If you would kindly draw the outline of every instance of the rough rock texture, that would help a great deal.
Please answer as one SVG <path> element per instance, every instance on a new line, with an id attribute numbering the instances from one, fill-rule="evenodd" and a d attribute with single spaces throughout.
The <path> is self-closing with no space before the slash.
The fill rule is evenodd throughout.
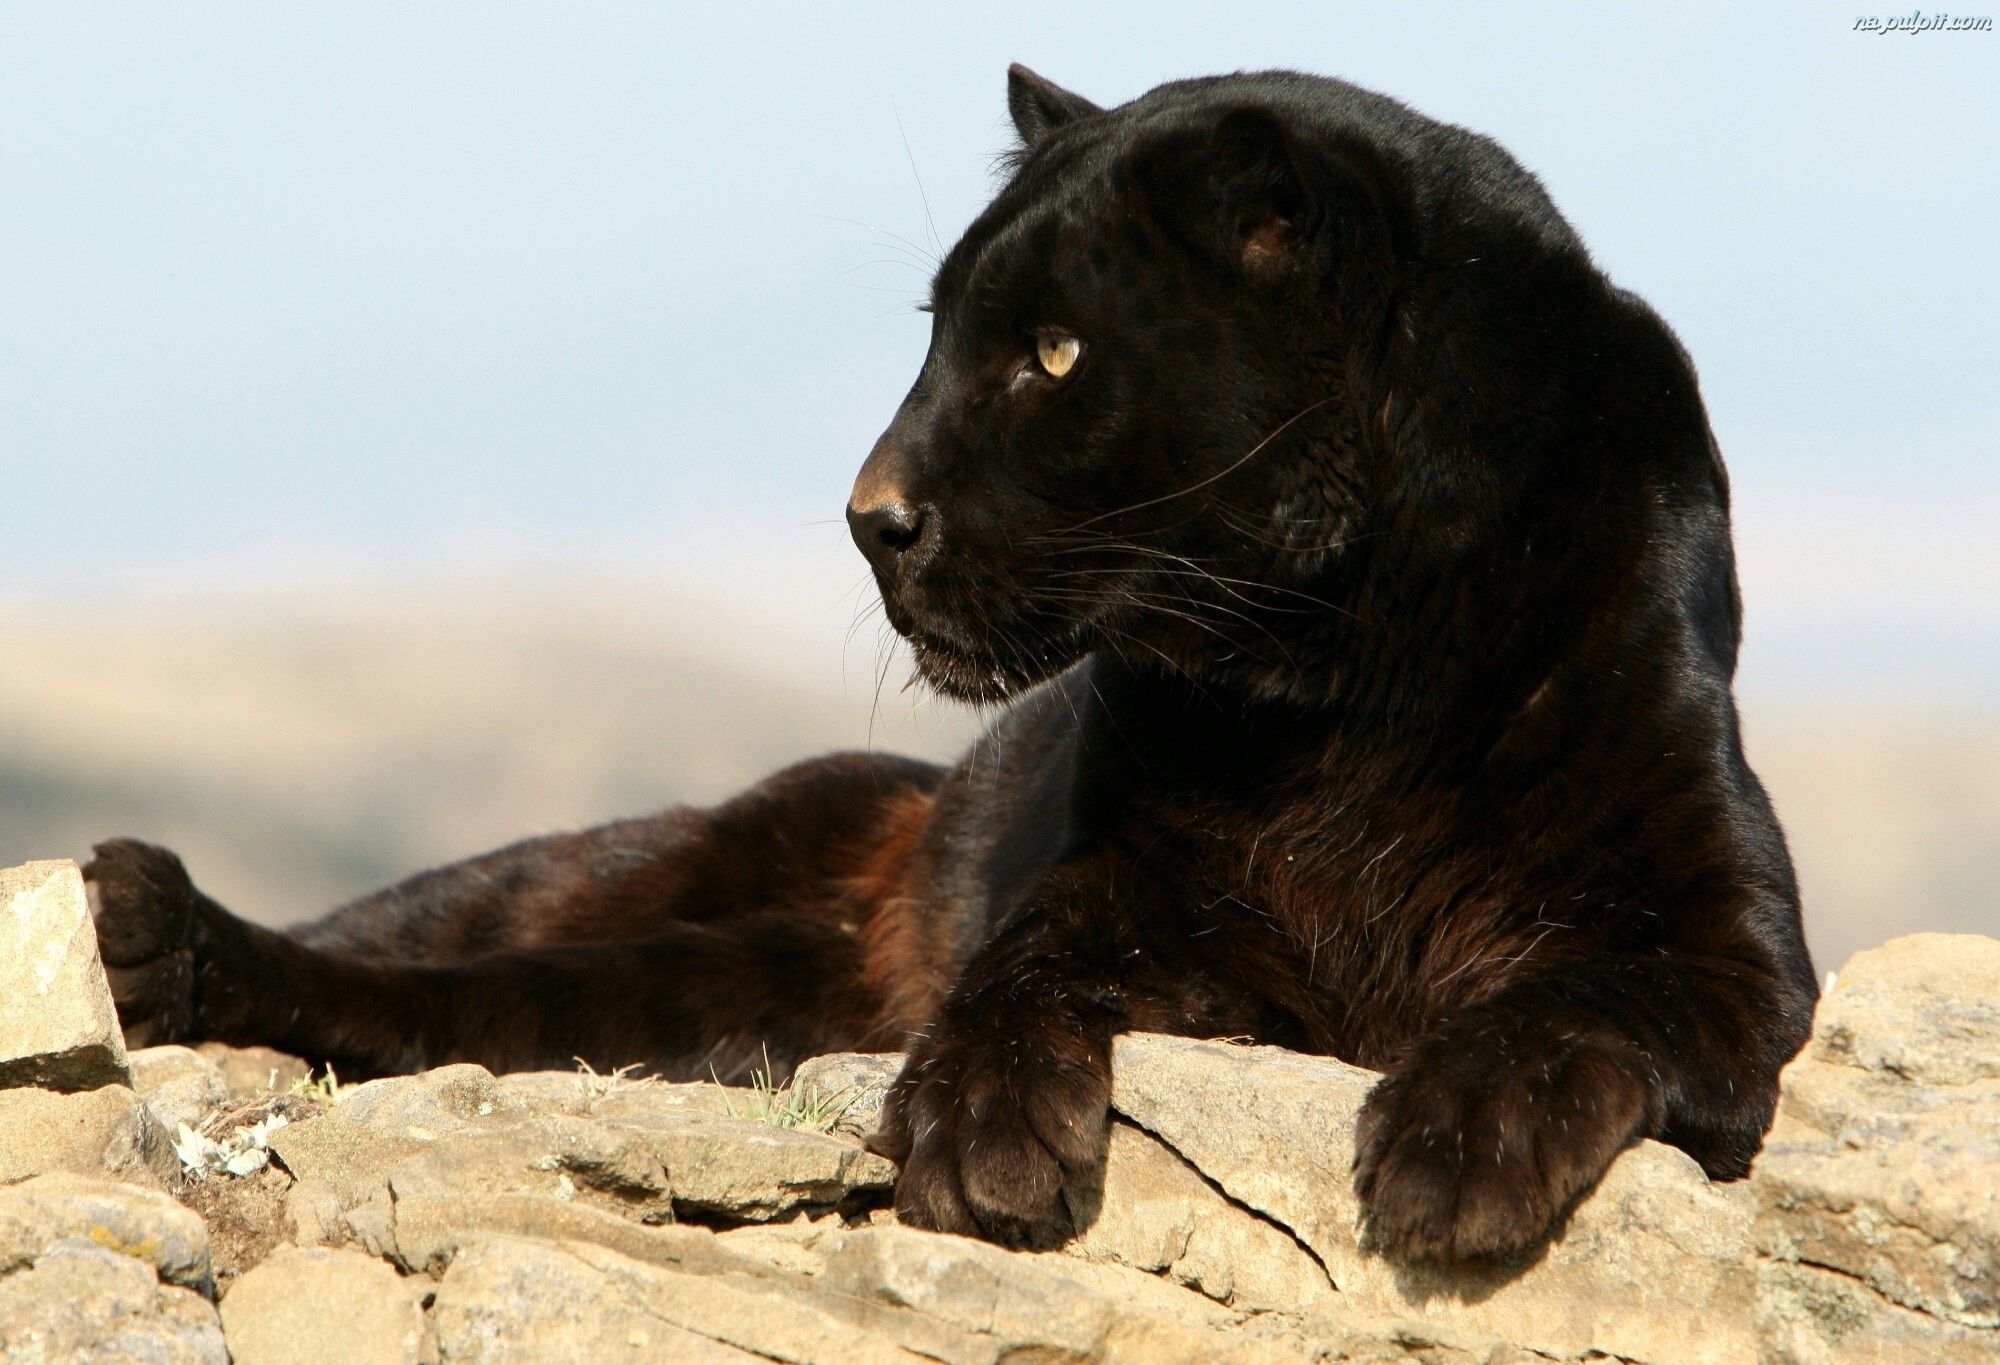
<path id="1" fill-rule="evenodd" d="M 799 1313 L 789 1303 L 760 1301 L 756 1279 L 750 1291 L 728 1278 L 686 1275 L 588 1244 L 488 1235 L 461 1249 L 440 1283 L 431 1318 L 441 1357 L 448 1361 L 594 1362 L 613 1359 L 703 1362 L 748 1362 L 771 1357 L 734 1345 L 728 1338 L 762 1341 L 777 1332 L 793 1349 L 778 1359 L 839 1361 L 897 1359 L 842 1323 Z M 682 1325 L 689 1318 L 709 1331 Z"/>
<path id="2" fill-rule="evenodd" d="M 237 1099 L 252 1098 L 273 1092 L 284 1092 L 311 1076 L 311 1068 L 302 1059 L 265 1047 L 238 1048 L 216 1043 L 203 1043 L 194 1050 L 218 1068 L 230 1097 Z"/>
<path id="3" fill-rule="evenodd" d="M 1321 1262 L 1343 1299 L 1375 1313 L 1415 1319 L 1468 1344 L 1500 1339 L 1558 1358 L 1598 1353 L 1639 1360 L 1742 1361 L 1754 1352 L 1750 1334 L 1749 1211 L 1743 1191 L 1710 1185 L 1691 1157 L 1645 1141 L 1623 1154 L 1554 1240 L 1530 1265 L 1437 1268 L 1400 1266 L 1363 1252 L 1357 1233 L 1360 1212 L 1350 1179 L 1354 1119 L 1375 1075 L 1334 1061 L 1275 1050 L 1132 1034 L 1119 1039 L 1114 1053 L 1113 1108 L 1160 1138 L 1232 1199 L 1288 1231 Z"/>
<path id="4" fill-rule="evenodd" d="M 949 1361 L 1034 1358 L 1147 1362 L 1297 1359 L 1298 1339 L 1228 1334 L 1246 1318 L 1128 1267 L 1093 1264 L 1058 1254 L 1022 1255 L 976 1241 L 886 1226 L 838 1234 L 827 1251 L 820 1282 L 837 1295 L 867 1304 L 911 1311 L 926 1324 L 949 1326 L 961 1341 L 914 1338 L 908 1344 Z"/>
<path id="5" fill-rule="evenodd" d="M 897 1226 L 887 1199 L 894 1169 L 862 1148 L 900 1059 L 847 1053 L 805 1062 L 791 1097 L 582 1071 L 499 1076 L 466 1064 L 359 1085 L 294 1087 L 306 1065 L 269 1049 L 154 1047 L 130 1056 L 130 1085 L 0 1087 L 0 1360 L 439 1361 L 1147 1362 L 1420 1361 L 1435 1365 L 1605 1359 L 1645 1362 L 2000 1360 L 2000 942 L 1921 935 L 1856 958 L 1822 1007 L 1813 1044 L 1786 1074 L 1778 1124 L 1750 1182 L 1716 1187 L 1678 1150 L 1643 1142 L 1623 1154 L 1549 1245 L 1517 1265 L 1394 1265 L 1360 1246 L 1350 1172 L 1354 1121 L 1373 1074 L 1277 1049 L 1139 1035 L 1117 1040 L 1107 1161 L 1101 1186 L 1071 1193 L 1080 1234 L 1060 1251 L 1028 1254 Z M 183 1167 L 164 1131 L 180 1124 L 219 1142 L 261 1124 L 269 1162 L 245 1175 Z M 0 1056 L 28 1056 L 28 1045 L 0 1034 Z M 67 1055 L 41 1035 L 32 1056 Z M 95 972 L 94 943 L 71 938 Z"/>
<path id="6" fill-rule="evenodd" d="M 834 1130 L 859 1137 L 870 1135 L 878 1125 L 886 1092 L 901 1067 L 901 1054 L 838 1053 L 807 1060 L 796 1069 L 790 1084 L 794 1088 L 837 1099 L 841 1106 Z"/>
<path id="7" fill-rule="evenodd" d="M 43 1249 L 67 1239 L 83 1240 L 118 1254 L 145 1261 L 162 1281 L 207 1293 L 211 1285 L 208 1234 L 202 1219 L 165 1194 L 119 1182 L 55 1172 L 30 1178 L 0 1189 L 0 1269 L 33 1262 Z"/>
<path id="8" fill-rule="evenodd" d="M 420 1198 L 397 1201 L 394 1220 L 386 1226 L 387 1242 L 376 1250 L 409 1270 L 435 1274 L 445 1269 L 465 1245 L 491 1234 L 537 1237 L 592 1244 L 645 1262 L 685 1268 L 694 1273 L 709 1273 L 730 1263 L 710 1230 L 694 1225 L 647 1225 L 589 1206 L 524 1195 L 476 1195 L 466 1199 Z"/>
<path id="9" fill-rule="evenodd" d="M 1076 1201 L 1073 1212 L 1083 1231 L 1069 1248 L 1074 1254 L 1159 1272 L 1222 1303 L 1253 1309 L 1298 1309 L 1334 1296 L 1336 1290 L 1320 1262 L 1282 1227 L 1230 1199 L 1193 1165 L 1144 1131 L 1120 1119 L 1111 1129 L 1104 1187 Z"/>
<path id="10" fill-rule="evenodd" d="M 177 1169 L 166 1132 L 135 1092 L 123 1086 L 109 1086 L 74 1094 L 27 1088 L 0 1090 L 0 1186 L 51 1170 L 106 1174 L 125 1180 L 160 1185 Z"/>
<path id="11" fill-rule="evenodd" d="M 887 1191 L 895 1168 L 850 1140 L 771 1126 L 725 1112 L 739 1101 L 717 1086 L 614 1085 L 575 1076 L 495 1077 L 478 1066 L 456 1064 L 417 1076 L 371 1082 L 344 1094 L 326 1114 L 290 1125 L 273 1136 L 271 1146 L 298 1184 L 290 1194 L 293 1220 L 307 1241 L 353 1240 L 410 1264 L 425 1265 L 442 1238 L 439 1229 L 405 1234 L 402 1221 L 450 1214 L 455 1207 L 518 1211 L 538 1200 L 559 1215 L 569 1208 L 598 1210 L 646 1224 L 691 1217 L 723 1217 L 737 1221 L 771 1219 Z M 494 1212 L 500 1227 L 519 1226 L 513 1214 Z M 417 1238 L 411 1249 L 400 1250 L 406 1235 Z"/>
<path id="12" fill-rule="evenodd" d="M 130 1053 L 133 1084 L 148 1108 L 170 1134 L 182 1123 L 197 1127 L 208 1114 L 233 1098 L 220 1066 L 184 1045 L 162 1045 Z"/>
<path id="13" fill-rule="evenodd" d="M 1097 1266 L 1068 1257 L 1016 1255 L 981 1243 L 885 1227 L 826 1234 L 811 1273 L 742 1259 L 697 1274 L 584 1243 L 487 1235 L 465 1245 L 443 1275 L 432 1317 L 442 1359 L 587 1361 L 614 1358 L 733 1361 L 763 1359 L 822 1362 L 935 1361 L 983 1363 L 1004 1360 L 1177 1362 L 1303 1359 L 1304 1342 L 1229 1332 L 1243 1320 L 1190 1293 L 1128 1268 Z"/>
<path id="14" fill-rule="evenodd" d="M 206 1298 L 190 1290 L 161 1283 L 144 1263 L 81 1239 L 67 1239 L 51 1245 L 31 1264 L 0 1279 L 0 1359 L 51 1364 L 76 1361 L 159 1362 L 163 1365 L 226 1365 L 230 1358 L 216 1311 Z"/>
<path id="15" fill-rule="evenodd" d="M 345 1365 L 411 1365 L 435 1356 L 427 1337 L 423 1300 L 435 1288 L 428 1279 L 406 1279 L 385 1263 L 358 1251 L 286 1247 L 238 1279 L 221 1304 L 221 1319 L 235 1365 L 310 1365 L 338 1359 Z"/>
<path id="16" fill-rule="evenodd" d="M 213 1306 L 207 1234 L 200 1218 L 162 1193 L 107 1180 L 60 1173 L 32 1177 L 0 1189 L 0 1356 L 10 1361 L 137 1360 L 223 1365 L 229 1358 Z"/>
<path id="17" fill-rule="evenodd" d="M 1753 1171 L 1758 1261 L 1757 1321 L 1766 1358 L 1778 1362 L 2000 1360 L 2000 942 L 1972 935 L 1917 935 L 1860 954 L 1848 964 L 1819 1008 L 1813 1040 L 1783 1076 L 1778 1123 Z"/>
<path id="18" fill-rule="evenodd" d="M 42 861 L 0 871 L 0 1087 L 35 1086 L 72 1092 L 131 1081 L 124 1044 L 100 960 L 85 890 L 78 868 L 70 861 Z"/>

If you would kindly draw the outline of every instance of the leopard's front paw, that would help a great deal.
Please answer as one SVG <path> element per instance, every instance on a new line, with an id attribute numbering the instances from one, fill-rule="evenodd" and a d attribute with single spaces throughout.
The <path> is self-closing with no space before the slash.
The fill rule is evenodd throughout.
<path id="1" fill-rule="evenodd" d="M 196 1034 L 195 975 L 202 902 L 179 858 L 165 849 L 128 839 L 115 839 L 94 847 L 94 856 L 82 870 L 92 905 L 100 951 L 128 1045 L 136 1048 L 188 1039 Z"/>
<path id="2" fill-rule="evenodd" d="M 1577 1197 L 1594 1185 L 1616 1154 L 1642 1131 L 1648 1097 L 1634 1055 L 1618 1044 L 1518 1042 L 1512 1054 L 1499 1057 L 1459 1039 L 1434 1039 L 1374 1087 L 1364 1104 L 1357 1131 L 1355 1181 L 1370 1246 L 1394 1256 L 1416 1259 L 1494 1258 L 1521 1252 L 1544 1240 Z"/>
<path id="3" fill-rule="evenodd" d="M 914 1226 L 981 1237 L 1014 1247 L 1051 1248 L 1074 1232 L 1065 1191 L 1097 1179 L 1106 1149 L 1109 1095 L 1108 1062 L 1096 1056 L 1062 1055 L 1002 1044 L 924 1044 L 912 1052 L 885 1105 L 882 1126 L 869 1145 L 903 1166 L 894 1197 L 899 1220 Z"/>

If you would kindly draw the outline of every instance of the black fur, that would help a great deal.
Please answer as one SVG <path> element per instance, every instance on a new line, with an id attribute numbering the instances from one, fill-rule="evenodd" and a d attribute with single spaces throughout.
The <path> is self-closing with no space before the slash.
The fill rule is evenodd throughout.
<path id="1" fill-rule="evenodd" d="M 1782 833 L 1741 752 L 1731 689 L 1740 625 L 1723 474 L 1689 360 L 1661 319 L 1606 279 L 1535 180 L 1492 142 L 1340 82 L 1281 72 L 1179 82 L 1107 111 L 1016 68 L 1008 100 L 1024 141 L 1007 182 L 938 270 L 930 356 L 857 483 L 851 517 L 893 622 L 938 690 L 1007 709 L 955 771 L 850 755 L 795 769 L 732 803 L 529 844 L 421 878 L 288 937 L 250 928 L 202 898 L 164 851 L 107 844 L 92 869 L 126 1019 L 140 1040 L 208 1034 L 287 1046 L 367 1071 L 468 1057 L 499 1065 L 641 1061 L 680 1076 L 835 1047 L 910 1046 L 877 1143 L 903 1163 L 896 1208 L 914 1224 L 1041 1244 L 1068 1231 L 1064 1191 L 1103 1159 L 1110 1037 L 1125 1028 L 1255 1037 L 1384 1069 L 1363 1116 L 1355 1178 L 1376 1244 L 1400 1256 L 1484 1256 L 1531 1245 L 1636 1137 L 1676 1142 L 1719 1178 L 1742 1175 L 1771 1117 L 1778 1069 L 1805 1040 L 1816 991 Z M 1050 336 L 1081 341 L 1075 365 L 1057 379 L 1036 358 Z"/>

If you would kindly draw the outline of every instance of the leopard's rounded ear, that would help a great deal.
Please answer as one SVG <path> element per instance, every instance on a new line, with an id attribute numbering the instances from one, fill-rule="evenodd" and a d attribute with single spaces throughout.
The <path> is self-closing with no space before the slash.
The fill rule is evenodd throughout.
<path id="1" fill-rule="evenodd" d="M 1216 125 L 1210 147 L 1209 174 L 1225 240 L 1233 245 L 1244 268 L 1254 272 L 1281 268 L 1315 229 L 1320 211 L 1285 126 L 1275 114 L 1259 108 L 1239 108 L 1226 113 Z"/>
<path id="2" fill-rule="evenodd" d="M 1192 130 L 1161 141 L 1134 166 L 1143 194 L 1164 221 L 1179 219 L 1202 247 L 1220 253 L 1252 279 L 1282 284 L 1301 276 L 1351 275 L 1350 266 L 1391 265 L 1407 235 L 1407 194 L 1402 177 L 1364 137 L 1348 133 L 1290 127 L 1281 113 L 1258 106 L 1242 106 L 1224 111 L 1204 130 Z"/>
<path id="3" fill-rule="evenodd" d="M 1008 108 L 1024 148 L 1030 150 L 1056 129 L 1081 117 L 1102 111 L 1100 106 L 1051 82 L 1018 62 L 1008 67 Z"/>

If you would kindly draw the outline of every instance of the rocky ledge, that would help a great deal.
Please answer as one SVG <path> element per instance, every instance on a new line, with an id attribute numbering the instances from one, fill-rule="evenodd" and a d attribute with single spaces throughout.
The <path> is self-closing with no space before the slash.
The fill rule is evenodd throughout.
<path id="1" fill-rule="evenodd" d="M 1105 1182 L 1077 1200 L 1078 1237 L 1060 1252 L 1025 1253 L 897 1226 L 886 1205 L 895 1170 L 861 1148 L 897 1059 L 843 1054 L 809 1062 L 784 1090 L 667 1083 L 589 1070 L 496 1076 L 468 1064 L 348 1087 L 268 1050 L 164 1047 L 126 1054 L 109 1007 L 80 881 L 70 863 L 38 863 L 0 874 L 0 1345 L 6 1360 L 283 1361 L 1131 1361 L 1946 1361 L 2000 1358 L 2000 942 L 1972 936 L 1917 935 L 1856 957 L 1822 1005 L 1813 1043 L 1786 1073 L 1778 1124 L 1749 1181 L 1715 1186 L 1678 1150 L 1644 1141 L 1624 1153 L 1547 1248 L 1516 1265 L 1400 1266 L 1363 1251 L 1348 1177 L 1354 1119 L 1372 1073 L 1277 1049 L 1139 1035 L 1119 1039 Z"/>

